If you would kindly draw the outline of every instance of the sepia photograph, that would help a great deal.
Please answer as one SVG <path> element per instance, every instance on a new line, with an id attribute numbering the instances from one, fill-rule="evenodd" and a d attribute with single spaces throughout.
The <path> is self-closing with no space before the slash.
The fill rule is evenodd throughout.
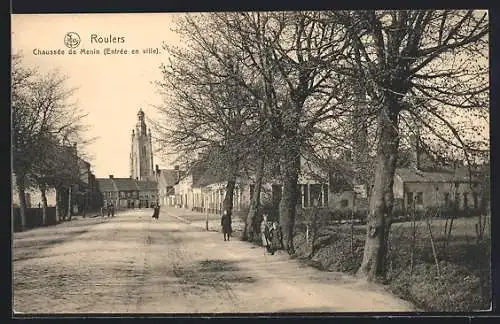
<path id="1" fill-rule="evenodd" d="M 490 19 L 488 10 L 356 10 L 118 13 L 11 14 L 11 124 L 12 316 L 63 314 L 193 314 L 286 314 L 484 312 L 492 310 L 490 162 Z"/>

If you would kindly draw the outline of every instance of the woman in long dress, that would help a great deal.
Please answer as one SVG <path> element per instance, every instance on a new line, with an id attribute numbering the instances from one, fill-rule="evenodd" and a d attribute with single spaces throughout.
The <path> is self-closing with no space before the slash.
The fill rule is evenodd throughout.
<path id="1" fill-rule="evenodd" d="M 223 233 L 224 239 L 225 242 L 227 237 L 227 241 L 229 241 L 232 233 L 232 222 L 230 213 L 226 210 L 225 209 L 221 218 L 221 225 Z"/>

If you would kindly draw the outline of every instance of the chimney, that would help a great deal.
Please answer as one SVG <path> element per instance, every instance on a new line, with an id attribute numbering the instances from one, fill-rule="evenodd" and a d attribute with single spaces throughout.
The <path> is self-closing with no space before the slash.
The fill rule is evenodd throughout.
<path id="1" fill-rule="evenodd" d="M 109 175 L 109 179 L 113 179 L 115 177 L 113 175 Z"/>
<path id="2" fill-rule="evenodd" d="M 179 171 L 179 165 L 175 165 L 174 168 L 174 170 Z"/>
<path id="3" fill-rule="evenodd" d="M 159 171 L 159 167 L 157 163 L 155 166 L 155 170 L 157 174 L 158 173 L 161 171 Z"/>

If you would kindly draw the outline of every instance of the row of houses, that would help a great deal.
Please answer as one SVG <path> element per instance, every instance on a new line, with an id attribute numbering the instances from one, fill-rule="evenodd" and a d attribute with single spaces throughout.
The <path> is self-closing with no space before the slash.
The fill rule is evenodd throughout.
<path id="1" fill-rule="evenodd" d="M 115 178 L 112 174 L 107 178 L 95 178 L 90 169 L 90 164 L 82 160 L 79 162 L 81 179 L 72 186 L 73 213 L 95 209 L 110 202 L 118 208 L 148 208 L 157 203 L 163 206 L 183 208 L 200 212 L 221 213 L 226 187 L 223 177 L 217 176 L 208 168 L 198 165 L 187 171 L 181 171 L 177 166 L 173 169 L 160 169 L 156 166 L 155 175 L 156 181 L 127 178 Z M 482 204 L 477 179 L 470 181 L 467 168 L 459 167 L 452 170 L 424 171 L 412 168 L 396 168 L 393 189 L 396 207 L 400 209 L 416 208 L 421 209 L 432 207 L 449 206 L 452 202 L 459 210 L 476 209 Z M 323 177 L 319 176 L 317 167 L 312 173 L 310 163 L 303 162 L 303 169 L 299 181 L 299 191 L 297 207 L 306 209 L 315 206 L 339 210 L 363 209 L 367 206 L 367 193 L 370 188 L 362 187 L 355 190 L 347 183 L 333 182 L 328 170 L 323 171 Z M 253 179 L 240 177 L 236 182 L 233 199 L 234 212 L 244 211 L 249 208 L 255 185 Z M 283 189 L 278 181 L 270 181 L 262 185 L 262 201 L 267 201 L 277 210 Z M 39 207 L 41 200 L 40 191 L 30 190 L 26 193 L 28 207 Z M 47 198 L 49 207 L 56 205 L 55 189 L 48 189 Z M 15 207 L 18 202 L 17 195 L 13 193 L 13 203 Z M 69 194 L 67 188 L 64 194 Z"/>
<path id="2" fill-rule="evenodd" d="M 99 190 L 102 196 L 104 205 L 112 204 L 118 208 L 149 208 L 156 204 L 158 199 L 157 190 L 157 182 L 148 180 L 139 180 L 131 178 L 115 178 L 112 174 L 107 178 L 101 178 L 97 179 Z"/>
<path id="3" fill-rule="evenodd" d="M 424 171 L 418 168 L 410 167 L 396 169 L 393 188 L 396 209 L 405 210 L 413 208 L 422 210 L 431 207 L 448 207 L 452 205 L 459 210 L 468 210 L 480 208 L 482 202 L 477 177 L 470 178 L 468 168 L 462 165 L 453 168 L 429 171 Z M 212 174 L 210 169 L 196 166 L 184 174 L 178 170 L 162 170 L 165 177 L 159 181 L 160 204 L 164 206 L 173 206 L 202 212 L 221 213 L 224 198 L 226 183 L 223 179 Z M 310 208 L 316 205 L 321 208 L 329 208 L 335 210 L 359 210 L 367 207 L 368 201 L 367 193 L 371 190 L 364 185 L 353 186 L 352 182 L 346 181 L 331 181 L 335 176 L 331 170 L 319 168 L 311 163 L 304 160 L 302 164 L 302 171 L 299 180 L 299 192 L 297 207 L 302 208 Z M 236 212 L 248 209 L 254 189 L 254 184 L 251 178 L 241 178 L 237 178 L 233 200 L 233 207 Z M 262 200 L 270 202 L 273 207 L 277 209 L 281 197 L 282 189 L 279 181 L 270 181 L 262 186 Z"/>
<path id="4" fill-rule="evenodd" d="M 158 202 L 157 186 L 157 182 L 153 181 L 142 181 L 130 178 L 116 178 L 112 175 L 107 178 L 97 178 L 89 171 L 86 179 L 74 183 L 71 187 L 71 192 L 68 187 L 61 188 L 59 192 L 64 198 L 60 200 L 64 210 L 70 193 L 72 196 L 72 213 L 77 214 L 89 211 L 97 211 L 100 207 L 108 204 L 112 204 L 117 208 L 149 208 Z M 39 190 L 33 188 L 26 191 L 26 200 L 28 208 L 40 208 L 42 203 L 41 194 Z M 48 207 L 56 207 L 56 192 L 55 188 L 49 188 L 46 193 Z M 14 209 L 19 206 L 19 199 L 14 185 L 12 195 L 12 201 Z"/>
<path id="5" fill-rule="evenodd" d="M 56 187 L 48 187 L 46 191 L 47 207 L 55 207 L 58 199 L 62 211 L 66 212 L 69 207 L 68 204 L 71 203 L 71 213 L 76 214 L 99 209 L 102 203 L 102 196 L 100 192 L 97 180 L 91 169 L 91 164 L 79 156 L 77 151 L 76 144 L 65 147 L 66 151 L 74 157 L 72 164 L 68 166 L 67 174 L 72 174 L 72 176 L 62 180 L 57 190 L 59 194 L 56 194 Z M 28 188 L 25 193 L 26 208 L 41 208 L 42 204 L 42 195 L 40 190 L 35 188 Z M 15 208 L 19 207 L 19 197 L 17 191 L 15 178 L 17 176 L 12 172 L 12 206 Z"/>

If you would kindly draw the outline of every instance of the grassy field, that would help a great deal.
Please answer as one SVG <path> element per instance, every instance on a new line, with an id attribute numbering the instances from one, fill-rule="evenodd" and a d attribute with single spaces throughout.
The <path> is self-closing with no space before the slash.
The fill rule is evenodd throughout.
<path id="1" fill-rule="evenodd" d="M 397 223 L 392 225 L 389 241 L 389 250 L 387 258 L 387 281 L 388 289 L 403 298 L 414 303 L 419 308 L 428 311 L 469 311 L 490 309 L 491 299 L 491 239 L 490 220 L 487 218 L 483 240 L 477 240 L 476 231 L 477 218 L 460 218 L 454 220 L 449 241 L 446 240 L 445 228 L 449 228 L 449 221 L 435 219 L 430 222 L 435 254 L 432 249 L 431 234 L 425 221 L 415 222 L 415 241 L 413 237 L 413 226 L 411 222 Z M 310 245 L 305 242 L 304 232 L 297 233 L 295 239 L 298 255 L 317 267 L 325 270 L 355 273 L 362 261 L 365 233 L 365 226 L 354 226 L 353 239 L 351 244 L 351 230 L 349 225 L 339 225 L 323 230 L 318 240 L 319 244 L 314 254 L 310 256 Z"/>

